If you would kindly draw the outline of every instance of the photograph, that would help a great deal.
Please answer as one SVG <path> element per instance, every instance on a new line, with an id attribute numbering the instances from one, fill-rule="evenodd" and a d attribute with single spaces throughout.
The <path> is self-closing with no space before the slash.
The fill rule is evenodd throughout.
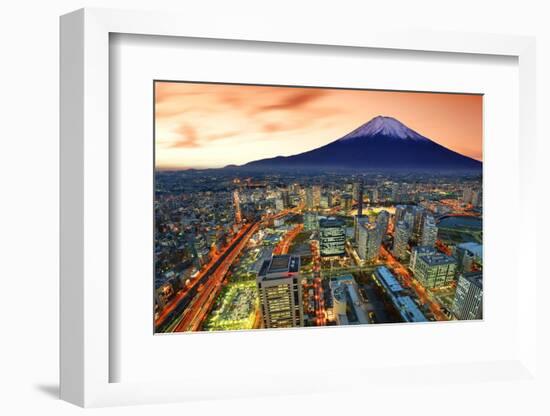
<path id="1" fill-rule="evenodd" d="M 153 309 L 154 333 L 201 332 L 385 324 L 425 323 L 483 319 L 483 95 L 458 93 L 198 82 L 155 80 L 152 142 L 154 147 L 154 278 Z"/>

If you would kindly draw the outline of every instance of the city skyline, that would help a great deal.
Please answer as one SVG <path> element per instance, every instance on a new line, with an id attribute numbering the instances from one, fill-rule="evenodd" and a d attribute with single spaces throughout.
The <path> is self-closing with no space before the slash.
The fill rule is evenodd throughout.
<path id="1" fill-rule="evenodd" d="M 379 115 L 394 117 L 419 133 L 452 150 L 477 160 L 482 160 L 482 96 L 478 95 L 313 88 L 170 82 L 155 82 L 155 153 L 157 169 L 218 168 L 233 164 L 240 165 L 251 161 L 280 155 L 287 156 L 317 148 L 344 136 L 362 124 Z"/>
<path id="2" fill-rule="evenodd" d="M 298 328 L 483 319 L 483 166 L 481 155 L 482 96 L 464 95 L 209 84 L 156 83 L 156 107 L 154 223 L 154 333 Z M 225 167 L 221 169 L 183 169 L 190 167 Z"/>

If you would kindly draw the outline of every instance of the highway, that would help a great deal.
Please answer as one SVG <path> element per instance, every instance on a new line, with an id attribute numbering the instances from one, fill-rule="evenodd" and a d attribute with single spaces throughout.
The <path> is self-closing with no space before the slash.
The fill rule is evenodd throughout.
<path id="1" fill-rule="evenodd" d="M 287 232 L 281 241 L 276 246 L 273 251 L 273 255 L 280 255 L 287 254 L 291 244 L 298 234 L 303 230 L 304 226 L 303 224 L 297 224 L 294 228 Z"/>
<path id="2" fill-rule="evenodd" d="M 383 245 L 380 250 L 382 254 L 386 259 L 387 263 L 392 268 L 404 285 L 413 289 L 418 297 L 422 304 L 428 304 L 431 312 L 432 312 L 437 320 L 443 321 L 448 319 L 442 310 L 439 304 L 430 293 L 418 280 L 414 278 L 404 266 L 398 261 L 395 258 Z"/>
<path id="3" fill-rule="evenodd" d="M 244 228 L 244 231 L 235 243 L 226 251 L 224 256 L 203 286 L 199 289 L 198 293 L 189 305 L 185 310 L 180 321 L 174 328 L 174 332 L 196 331 L 200 329 L 214 302 L 222 286 L 223 281 L 229 269 L 235 260 L 240 254 L 248 242 L 250 238 L 258 229 L 259 224 L 255 223 Z"/>
<path id="4" fill-rule="evenodd" d="M 217 274 L 217 270 L 226 263 L 226 260 L 234 254 L 237 247 L 242 248 L 241 244 L 244 239 L 247 243 L 250 236 L 257 230 L 258 222 L 250 225 L 245 225 L 227 246 L 222 251 L 212 258 L 210 262 L 200 270 L 199 274 L 195 277 L 189 286 L 178 292 L 171 302 L 165 306 L 155 321 L 156 332 L 172 332 L 181 323 L 183 316 L 192 304 L 196 304 L 196 298 L 198 293 L 202 293 L 204 289 L 209 287 L 209 283 L 213 274 Z"/>

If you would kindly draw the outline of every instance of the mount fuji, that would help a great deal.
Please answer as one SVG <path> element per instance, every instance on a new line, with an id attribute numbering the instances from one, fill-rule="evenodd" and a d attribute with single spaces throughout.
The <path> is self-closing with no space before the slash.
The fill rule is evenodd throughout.
<path id="1" fill-rule="evenodd" d="M 377 116 L 341 138 L 321 147 L 302 153 L 286 157 L 282 156 L 254 161 L 248 163 L 239 167 L 248 170 L 309 170 L 320 171 L 328 169 L 381 170 L 463 171 L 481 171 L 482 166 L 481 162 L 453 151 L 421 135 L 394 118 L 383 116 Z"/>

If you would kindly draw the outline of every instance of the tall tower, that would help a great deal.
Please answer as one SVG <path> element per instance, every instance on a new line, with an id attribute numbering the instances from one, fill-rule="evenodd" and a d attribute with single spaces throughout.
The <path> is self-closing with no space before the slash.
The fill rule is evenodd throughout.
<path id="1" fill-rule="evenodd" d="M 358 195 L 357 199 L 358 203 L 358 210 L 357 214 L 360 218 L 363 214 L 363 182 L 360 182 L 358 186 Z"/>
<path id="2" fill-rule="evenodd" d="M 240 200 L 239 196 L 238 191 L 236 188 L 233 193 L 233 202 L 235 213 L 235 224 L 240 224 L 242 220 L 242 217 L 240 205 Z"/>
<path id="3" fill-rule="evenodd" d="M 424 221 L 424 224 L 422 230 L 421 241 L 421 245 L 426 246 L 434 247 L 436 243 L 437 239 L 438 228 L 437 228 L 435 220 L 432 215 L 427 215 Z"/>
<path id="4" fill-rule="evenodd" d="M 261 306 L 261 314 L 264 327 L 269 328 L 299 327 L 304 326 L 304 321 L 302 299 L 302 285 L 300 277 L 300 256 L 281 255 L 274 256 L 269 260 L 265 260 L 257 276 L 257 284 Z"/>

